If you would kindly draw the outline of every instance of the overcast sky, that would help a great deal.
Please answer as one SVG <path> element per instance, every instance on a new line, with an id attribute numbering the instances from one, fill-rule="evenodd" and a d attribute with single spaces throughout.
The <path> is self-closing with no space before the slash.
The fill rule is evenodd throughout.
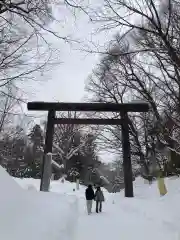
<path id="1" fill-rule="evenodd" d="M 51 101 L 74 102 L 80 102 L 84 101 L 85 91 L 84 92 L 85 83 L 86 79 L 98 62 L 99 56 L 94 54 L 88 54 L 84 51 L 74 50 L 78 48 L 82 48 L 82 45 L 69 44 L 62 41 L 58 40 L 52 36 L 49 36 L 49 41 L 56 47 L 60 50 L 60 58 L 62 63 L 46 74 L 44 76 L 45 81 L 38 83 L 29 83 L 27 90 L 29 93 L 29 101 Z M 88 43 L 91 39 L 98 44 L 103 45 L 107 40 L 112 38 L 113 32 L 106 32 L 96 35 L 92 33 L 96 30 L 95 26 L 89 23 L 87 16 L 81 13 L 81 14 L 76 15 L 76 21 L 69 11 L 65 11 L 62 7 L 56 10 L 56 16 L 61 16 L 62 25 L 56 24 L 53 25 L 53 28 L 57 31 L 63 36 L 71 34 L 74 39 L 78 39 L 83 43 Z M 108 156 L 107 160 L 111 158 L 112 157 Z"/>
<path id="2" fill-rule="evenodd" d="M 82 48 L 82 45 L 73 44 L 71 45 L 62 41 L 56 39 L 50 35 L 48 40 L 60 51 L 60 58 L 62 62 L 61 64 L 47 74 L 45 76 L 45 81 L 33 86 L 33 95 L 31 95 L 29 100 L 50 101 L 56 100 L 61 101 L 83 101 L 84 93 L 84 87 L 85 81 L 98 61 L 99 56 L 94 54 L 88 54 L 84 51 L 74 50 L 78 48 Z M 57 8 L 55 13 L 57 17 L 61 16 L 62 27 L 60 27 L 60 24 L 53 24 L 53 28 L 61 34 L 59 35 L 65 36 L 71 34 L 73 39 L 79 39 L 83 44 L 88 43 L 91 39 L 98 44 L 103 45 L 109 39 L 111 39 L 112 33 L 103 33 L 96 35 L 93 34 L 96 28 L 94 25 L 89 23 L 88 17 L 83 14 L 78 13 L 75 19 L 69 11 L 61 7 Z"/>

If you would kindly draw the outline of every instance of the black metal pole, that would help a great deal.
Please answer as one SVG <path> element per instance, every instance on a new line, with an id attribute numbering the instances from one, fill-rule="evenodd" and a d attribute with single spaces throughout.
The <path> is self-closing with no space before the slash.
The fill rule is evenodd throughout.
<path id="1" fill-rule="evenodd" d="M 123 169 L 124 175 L 125 193 L 125 197 L 133 197 L 133 185 L 132 168 L 131 160 L 130 145 L 129 134 L 128 117 L 127 112 L 121 112 L 121 117 L 122 137 L 122 141 L 123 159 Z"/>
<path id="2" fill-rule="evenodd" d="M 45 144 L 43 158 L 42 169 L 41 182 L 40 187 L 40 191 L 44 191 L 43 186 L 44 186 L 43 182 L 44 184 L 44 180 L 45 174 L 44 176 L 45 169 L 46 163 L 45 165 L 46 158 L 46 154 L 48 153 L 52 153 L 53 138 L 54 130 L 54 124 L 55 112 L 54 110 L 50 110 L 48 113 L 47 124 L 46 133 Z"/>

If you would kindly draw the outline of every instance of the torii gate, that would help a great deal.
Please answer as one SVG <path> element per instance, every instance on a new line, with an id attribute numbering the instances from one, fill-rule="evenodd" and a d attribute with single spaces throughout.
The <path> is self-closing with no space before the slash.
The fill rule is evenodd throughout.
<path id="1" fill-rule="evenodd" d="M 133 184 L 132 169 L 130 149 L 129 133 L 128 118 L 128 112 L 148 112 L 149 108 L 148 103 L 139 102 L 118 104 L 114 103 L 65 103 L 59 102 L 61 103 L 55 102 L 29 102 L 27 105 L 28 110 L 35 111 L 48 111 L 47 126 L 45 144 L 43 160 L 42 176 L 40 190 L 43 191 L 43 179 L 44 173 L 45 157 L 47 153 L 52 153 L 53 140 L 54 126 L 56 124 L 68 124 L 91 125 L 121 125 L 122 131 L 122 139 L 123 161 L 124 180 L 125 188 L 125 197 L 134 197 L 133 190 Z M 122 119 L 108 119 L 104 118 L 100 119 L 96 118 L 56 118 L 56 111 L 73 111 L 96 112 L 119 112 Z"/>

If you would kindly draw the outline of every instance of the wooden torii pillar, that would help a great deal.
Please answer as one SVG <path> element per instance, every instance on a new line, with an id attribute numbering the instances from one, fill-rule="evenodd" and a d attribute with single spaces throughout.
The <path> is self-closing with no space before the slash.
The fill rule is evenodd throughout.
<path id="1" fill-rule="evenodd" d="M 56 124 L 69 124 L 92 125 L 121 125 L 122 129 L 122 139 L 123 161 L 124 180 L 125 188 L 125 197 L 134 197 L 133 190 L 133 184 L 132 169 L 130 149 L 129 133 L 128 118 L 128 112 L 147 112 L 149 109 L 149 104 L 141 102 L 131 103 L 118 104 L 114 103 L 69 103 L 59 102 L 61 103 L 55 102 L 29 102 L 27 105 L 28 110 L 33 111 L 48 111 L 47 126 L 45 144 L 43 162 L 42 172 L 42 176 L 40 190 L 43 191 L 43 181 L 45 161 L 45 157 L 47 153 L 52 153 L 53 140 L 54 126 Z M 96 112 L 119 112 L 121 116 L 121 119 L 110 119 L 102 118 L 104 119 L 86 118 L 56 118 L 55 111 L 73 111 Z"/>

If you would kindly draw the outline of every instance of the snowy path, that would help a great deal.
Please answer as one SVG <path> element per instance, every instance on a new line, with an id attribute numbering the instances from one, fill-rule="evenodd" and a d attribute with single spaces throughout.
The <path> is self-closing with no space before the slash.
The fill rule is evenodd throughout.
<path id="1" fill-rule="evenodd" d="M 171 239 L 172 240 L 176 240 L 180 239 L 177 232 L 173 230 L 171 231 L 166 227 L 168 226 L 158 224 L 154 218 L 154 220 L 146 218 L 146 216 L 143 216 L 140 211 L 134 211 L 130 208 L 127 208 L 127 204 L 123 205 L 123 204 L 117 207 L 117 203 L 113 205 L 111 200 L 104 204 L 104 212 L 100 213 L 101 214 L 92 213 L 92 215 L 88 216 L 85 209 L 84 205 L 84 201 L 80 200 L 79 206 L 80 208 L 80 215 L 78 221 L 78 227 L 75 240 L 112 240 L 119 239 L 126 240 L 130 240 L 134 239 L 141 240 L 160 239 L 167 240 Z"/>

